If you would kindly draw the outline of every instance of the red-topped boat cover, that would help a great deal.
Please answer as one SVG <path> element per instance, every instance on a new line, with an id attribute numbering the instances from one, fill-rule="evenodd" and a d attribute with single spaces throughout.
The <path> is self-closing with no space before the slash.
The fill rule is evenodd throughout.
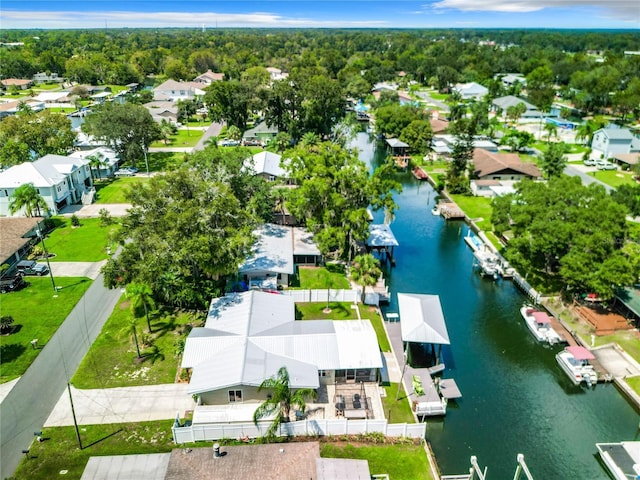
<path id="1" fill-rule="evenodd" d="M 581 346 L 570 346 L 565 349 L 577 360 L 592 360 L 596 357 L 587 349 Z"/>
<path id="2" fill-rule="evenodd" d="M 551 320 L 550 320 L 549 316 L 544 312 L 536 311 L 532 313 L 532 315 L 537 323 L 544 324 L 550 323 Z"/>

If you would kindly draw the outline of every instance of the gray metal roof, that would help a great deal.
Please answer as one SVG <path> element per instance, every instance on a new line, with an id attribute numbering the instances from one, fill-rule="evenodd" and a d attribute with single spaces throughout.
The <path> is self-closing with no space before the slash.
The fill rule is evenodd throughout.
<path id="1" fill-rule="evenodd" d="M 371 480 L 371 475 L 367 460 L 362 460 L 339 458 L 316 458 L 317 480 Z"/>
<path id="2" fill-rule="evenodd" d="M 396 138 L 391 138 L 386 140 L 386 142 L 390 147 L 395 148 L 406 148 L 410 146 L 406 143 Z"/>
<path id="3" fill-rule="evenodd" d="M 254 249 L 254 254 L 244 262 L 244 264 L 238 269 L 242 273 L 281 273 L 292 274 L 294 273 L 292 236 L 290 227 L 283 226 L 272 224 L 265 224 L 254 233 L 259 237 Z"/>
<path id="4" fill-rule="evenodd" d="M 282 155 L 267 151 L 261 151 L 245 161 L 245 165 L 248 169 L 249 165 L 254 170 L 256 174 L 266 174 L 281 178 L 287 176 L 287 172 L 282 166 Z M 283 161 L 288 162 L 288 158 Z"/>
<path id="5" fill-rule="evenodd" d="M 90 457 L 80 480 L 164 480 L 171 456 L 170 452 L 160 454 L 119 455 L 111 456 L 100 456 Z"/>
<path id="6" fill-rule="evenodd" d="M 625 128 L 604 128 L 606 129 L 601 129 L 595 132 L 594 135 L 600 132 L 604 133 L 610 140 L 632 140 L 635 138 L 631 131 Z"/>
<path id="7" fill-rule="evenodd" d="M 439 297 L 438 295 L 413 294 L 397 293 L 400 318 L 402 341 L 412 342 L 436 344 L 450 344 L 450 342 Z"/>
<path id="8" fill-rule="evenodd" d="M 515 106 L 521 103 L 524 104 L 527 110 L 538 110 L 537 107 L 526 101 L 516 96 L 510 95 L 496 98 L 491 102 L 495 105 L 501 108 L 506 111 L 506 109 L 512 106 Z"/>
<path id="9" fill-rule="evenodd" d="M 303 228 L 297 227 L 293 227 L 293 251 L 294 255 L 314 255 L 319 256 L 321 253 L 313 238 L 313 233 Z"/>
<path id="10" fill-rule="evenodd" d="M 369 231 L 370 235 L 366 242 L 367 246 L 375 247 L 392 246 L 398 246 L 399 244 L 390 228 L 390 226 L 386 224 L 370 224 Z"/>

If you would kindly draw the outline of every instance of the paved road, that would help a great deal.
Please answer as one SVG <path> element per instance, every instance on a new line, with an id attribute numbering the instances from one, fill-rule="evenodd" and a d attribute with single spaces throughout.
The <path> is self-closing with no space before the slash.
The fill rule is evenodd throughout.
<path id="1" fill-rule="evenodd" d="M 100 274 L 76 306 L 33 363 L 1 403 L 0 430 L 0 477 L 5 478 L 11 476 L 23 457 L 22 450 L 28 448 L 34 438 L 34 431 L 40 431 L 66 387 L 67 382 L 73 374 L 112 311 L 121 295 L 121 290 L 108 290 L 103 285 L 103 276 Z M 51 299 L 51 304 L 54 309 L 55 299 Z"/>
<path id="2" fill-rule="evenodd" d="M 426 92 L 422 92 L 418 91 L 416 95 L 431 104 L 432 104 L 441 109 L 445 112 L 449 112 L 449 105 L 444 102 L 437 100 L 433 98 Z"/>
<path id="3" fill-rule="evenodd" d="M 600 184 L 605 188 L 608 193 L 614 190 L 612 187 L 604 183 L 590 175 L 587 174 L 588 171 L 598 171 L 594 168 L 588 169 L 588 168 L 576 165 L 567 165 L 565 168 L 564 173 L 571 176 L 578 176 L 581 178 L 583 185 L 588 185 L 594 183 Z"/>
<path id="4" fill-rule="evenodd" d="M 194 148 L 194 151 L 203 150 L 205 147 L 205 143 L 210 137 L 219 135 L 221 130 L 224 125 L 223 123 L 215 123 L 215 122 L 210 125 Z"/>

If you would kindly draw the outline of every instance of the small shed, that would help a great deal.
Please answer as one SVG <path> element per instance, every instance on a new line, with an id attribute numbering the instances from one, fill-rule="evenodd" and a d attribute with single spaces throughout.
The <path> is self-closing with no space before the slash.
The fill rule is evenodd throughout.
<path id="1" fill-rule="evenodd" d="M 409 161 L 409 145 L 406 143 L 396 138 L 386 139 L 386 144 L 389 152 L 398 166 L 402 168 L 407 168 Z"/>
<path id="2" fill-rule="evenodd" d="M 394 248 L 399 245 L 389 225 L 387 224 L 370 224 L 369 229 L 369 236 L 366 243 L 367 251 L 373 251 L 380 254 L 381 259 L 389 260 L 392 265 L 395 265 L 395 261 L 393 256 Z"/>

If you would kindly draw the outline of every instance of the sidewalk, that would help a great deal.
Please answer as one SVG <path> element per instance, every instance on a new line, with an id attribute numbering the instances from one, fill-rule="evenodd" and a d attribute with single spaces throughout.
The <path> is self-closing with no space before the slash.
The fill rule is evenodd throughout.
<path id="1" fill-rule="evenodd" d="M 85 425 L 136 422 L 171 419 L 175 418 L 177 412 L 183 416 L 185 411 L 194 409 L 195 403 L 187 391 L 188 384 L 172 384 L 104 389 L 82 390 L 71 387 L 71 392 L 78 424 Z M 66 426 L 73 425 L 73 419 L 68 392 L 66 388 L 43 426 L 47 427 Z"/>

